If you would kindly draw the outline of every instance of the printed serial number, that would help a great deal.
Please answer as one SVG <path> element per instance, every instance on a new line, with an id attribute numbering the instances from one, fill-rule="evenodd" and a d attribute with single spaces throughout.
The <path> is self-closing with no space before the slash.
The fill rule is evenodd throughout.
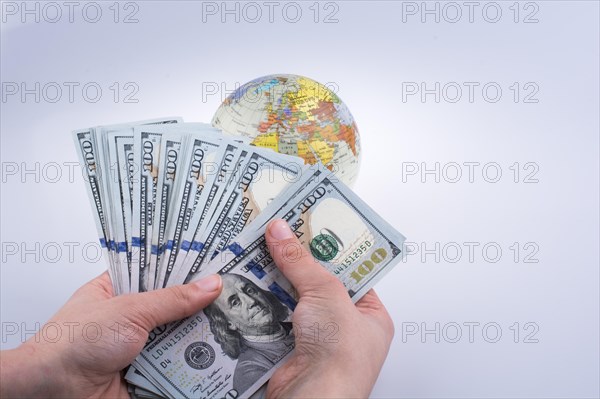
<path id="1" fill-rule="evenodd" d="M 343 265 L 348 266 L 350 266 L 363 255 L 367 252 L 368 248 L 372 247 L 372 243 L 368 240 L 365 241 L 365 242 L 359 245 L 355 251 L 351 254 L 343 261 Z"/>

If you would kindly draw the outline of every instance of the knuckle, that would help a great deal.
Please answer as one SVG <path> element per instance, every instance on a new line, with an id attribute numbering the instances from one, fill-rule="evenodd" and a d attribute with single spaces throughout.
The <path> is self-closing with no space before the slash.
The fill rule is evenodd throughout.
<path id="1" fill-rule="evenodd" d="M 381 315 L 379 319 L 385 336 L 390 344 L 395 334 L 395 326 L 393 320 L 385 308 L 382 306 L 379 313 Z"/>
<path id="2" fill-rule="evenodd" d="M 394 336 L 395 336 L 395 325 L 393 319 L 388 315 L 387 314 L 386 332 L 390 342 L 392 341 Z"/>
<path id="3" fill-rule="evenodd" d="M 321 284 L 323 286 L 328 288 L 329 289 L 337 291 L 335 292 L 342 290 L 345 292 L 345 290 L 342 283 L 335 277 L 330 273 L 327 270 L 323 269 L 322 274 L 321 272 L 318 280 Z"/>
<path id="4" fill-rule="evenodd" d="M 182 286 L 174 286 L 169 289 L 169 294 L 171 297 L 173 303 L 174 301 L 174 308 L 181 309 L 185 311 L 189 306 L 190 300 L 190 296 L 189 292 L 188 287 Z"/>
<path id="5" fill-rule="evenodd" d="M 342 283 L 335 277 L 325 270 L 317 275 L 310 276 L 310 283 L 308 287 L 307 286 L 307 291 L 310 291 L 316 294 L 322 294 L 326 297 L 348 297 L 346 290 Z"/>
<path id="6" fill-rule="evenodd" d="M 156 321 L 155 316 L 155 312 L 151 304 L 147 303 L 142 303 L 133 295 L 126 295 L 118 298 L 118 299 L 122 299 L 121 302 L 117 308 L 126 310 L 125 314 L 125 319 L 132 324 L 139 326 L 143 326 L 143 328 L 149 328 L 155 325 Z"/>

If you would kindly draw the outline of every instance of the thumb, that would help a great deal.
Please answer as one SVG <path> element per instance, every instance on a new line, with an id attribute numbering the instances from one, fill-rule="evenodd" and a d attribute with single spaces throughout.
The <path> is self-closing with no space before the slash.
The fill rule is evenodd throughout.
<path id="1" fill-rule="evenodd" d="M 309 293 L 314 293 L 329 292 L 342 284 L 320 264 L 313 257 L 302 245 L 290 228 L 286 221 L 279 219 L 270 222 L 266 229 L 265 236 L 270 253 L 278 267 L 284 275 L 293 285 L 301 297 Z"/>
<path id="2" fill-rule="evenodd" d="M 126 303 L 122 303 L 124 316 L 141 327 L 149 331 L 158 326 L 190 316 L 198 312 L 214 301 L 222 291 L 222 281 L 220 276 L 215 274 L 190 283 L 142 293 L 120 296 Z"/>

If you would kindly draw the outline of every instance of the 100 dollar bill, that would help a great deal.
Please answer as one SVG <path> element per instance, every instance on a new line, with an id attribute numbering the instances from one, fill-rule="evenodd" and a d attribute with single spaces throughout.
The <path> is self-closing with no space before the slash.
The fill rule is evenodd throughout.
<path id="1" fill-rule="evenodd" d="M 172 222 L 173 216 L 169 210 L 172 206 L 173 198 L 177 191 L 176 187 L 179 176 L 183 156 L 188 143 L 189 136 L 183 133 L 173 133 L 163 135 L 161 145 L 159 160 L 159 175 L 156 188 L 157 193 L 156 197 L 155 210 L 153 216 L 150 261 L 148 273 L 148 289 L 154 289 L 162 254 L 164 248 L 167 226 Z"/>
<path id="2" fill-rule="evenodd" d="M 121 293 L 121 289 L 119 283 L 121 279 L 116 277 L 119 272 L 116 268 L 112 259 L 112 255 L 109 249 L 109 237 L 107 217 L 106 213 L 108 208 L 103 195 L 101 181 L 102 177 L 97 144 L 91 129 L 83 129 L 72 132 L 79 160 L 83 167 L 83 173 L 85 173 L 86 190 L 92 207 L 92 211 L 102 251 L 108 263 L 108 269 L 115 294 Z"/>
<path id="3" fill-rule="evenodd" d="M 235 166 L 242 155 L 245 151 L 241 151 L 239 143 L 231 141 L 223 141 L 219 153 L 215 154 L 217 162 L 217 166 L 216 173 L 210 175 L 206 182 L 206 187 L 202 192 L 199 198 L 198 203 L 194 210 L 186 228 L 182 231 L 181 243 L 173 269 L 171 276 L 168 281 L 168 285 L 182 284 L 187 277 L 190 266 L 187 266 L 188 262 L 193 263 L 196 257 L 192 255 L 201 250 L 201 244 L 198 240 L 207 224 L 207 219 L 211 218 L 210 210 L 215 207 L 225 191 L 235 171 Z"/>
<path id="4" fill-rule="evenodd" d="M 164 254 L 159 264 L 156 288 L 161 288 L 165 287 L 172 273 L 176 268 L 176 263 L 183 238 L 191 228 L 196 210 L 202 207 L 203 196 L 207 198 L 205 186 L 210 183 L 216 174 L 216 160 L 225 150 L 220 137 L 210 130 L 205 129 L 199 134 L 192 136 L 188 147 L 182 156 L 181 173 L 178 178 L 180 182 L 174 194 L 171 212 L 172 217 L 165 234 L 164 246 L 162 250 Z"/>
<path id="5" fill-rule="evenodd" d="M 181 118 L 169 117 L 91 128 L 78 130 L 73 132 L 77 153 L 87 175 L 86 186 L 92 207 L 100 242 L 109 265 L 108 269 L 110 274 L 115 294 L 119 294 L 128 290 L 129 284 L 128 270 L 122 271 L 128 267 L 127 261 L 122 268 L 116 253 L 117 247 L 115 237 L 115 223 L 124 217 L 113 210 L 113 206 L 111 170 L 121 170 L 121 166 L 116 160 L 111 163 L 109 153 L 107 132 L 137 125 L 162 124 L 175 124 L 181 122 Z M 115 178 L 114 182 L 119 184 Z"/>
<path id="6" fill-rule="evenodd" d="M 208 264 L 214 253 L 224 250 L 227 246 L 242 230 L 249 223 L 279 195 L 292 182 L 296 181 L 303 168 L 303 164 L 300 160 L 287 156 L 283 156 L 275 152 L 259 148 L 253 148 L 239 164 L 239 170 L 234 176 L 234 180 L 220 202 L 215 204 L 210 222 L 198 241 L 202 244 L 199 250 L 189 252 L 194 260 L 184 282 L 186 283 L 194 279 L 204 265 Z"/>
<path id="7" fill-rule="evenodd" d="M 213 259 L 197 277 L 211 273 L 222 274 L 223 291 L 216 301 L 198 314 L 155 331 L 135 363 L 135 367 L 171 397 L 210 398 L 249 396 L 268 380 L 275 370 L 282 365 L 293 350 L 294 338 L 290 320 L 298 300 L 295 289 L 279 271 L 270 255 L 264 236 L 267 221 L 273 218 L 286 219 L 302 245 L 310 251 L 317 260 L 343 283 L 354 303 L 361 298 L 382 276 L 401 260 L 405 238 L 373 211 L 349 189 L 337 182 L 330 173 L 317 170 L 309 173 L 287 190 L 292 196 L 271 205 L 226 250 Z"/>

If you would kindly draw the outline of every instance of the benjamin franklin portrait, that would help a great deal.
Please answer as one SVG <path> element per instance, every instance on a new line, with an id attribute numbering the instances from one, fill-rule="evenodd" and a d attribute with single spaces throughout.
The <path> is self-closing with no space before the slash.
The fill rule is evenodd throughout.
<path id="1" fill-rule="evenodd" d="M 238 359 L 233 378 L 233 388 L 240 393 L 245 391 L 294 348 L 294 340 L 291 323 L 285 322 L 288 315 L 288 309 L 270 292 L 262 289 L 245 277 L 237 274 L 222 274 L 223 290 L 219 297 L 209 306 L 203 310 L 209 320 L 211 330 L 216 341 L 226 355 L 233 359 Z"/>

